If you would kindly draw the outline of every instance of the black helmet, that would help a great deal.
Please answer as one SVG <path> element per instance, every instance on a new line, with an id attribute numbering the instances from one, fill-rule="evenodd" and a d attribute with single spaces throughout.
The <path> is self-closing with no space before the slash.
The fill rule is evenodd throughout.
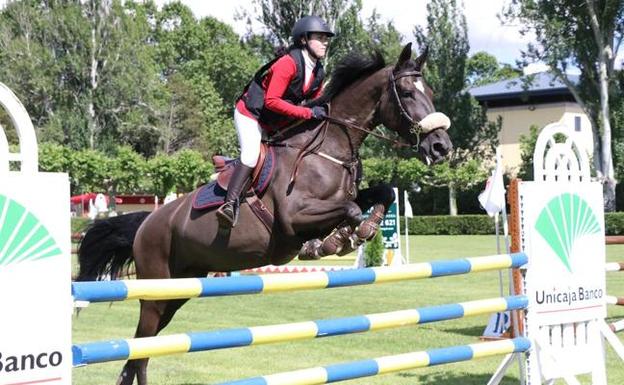
<path id="1" fill-rule="evenodd" d="M 307 34 L 316 32 L 326 34 L 331 37 L 335 35 L 334 34 L 323 19 L 317 16 L 305 16 L 298 20 L 295 24 L 292 30 L 293 43 L 299 47 L 301 38 L 307 36 Z"/>

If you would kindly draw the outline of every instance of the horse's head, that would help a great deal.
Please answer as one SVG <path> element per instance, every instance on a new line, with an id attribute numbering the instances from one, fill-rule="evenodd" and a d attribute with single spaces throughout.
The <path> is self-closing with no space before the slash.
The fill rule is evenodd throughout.
<path id="1" fill-rule="evenodd" d="M 397 63 L 389 72 L 389 83 L 381 98 L 378 113 L 379 121 L 387 127 L 395 131 L 417 149 L 419 156 L 428 164 L 439 162 L 452 150 L 452 144 L 446 130 L 450 127 L 450 119 L 442 113 L 436 112 L 432 101 L 433 93 L 430 87 L 425 83 L 422 72 L 428 53 L 427 49 L 415 60 L 410 59 L 412 55 L 411 42 L 404 47 Z"/>

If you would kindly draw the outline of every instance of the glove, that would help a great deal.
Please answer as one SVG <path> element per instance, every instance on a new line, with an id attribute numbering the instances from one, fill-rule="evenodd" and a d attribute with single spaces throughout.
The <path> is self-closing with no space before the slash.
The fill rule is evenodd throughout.
<path id="1" fill-rule="evenodd" d="M 324 107 L 320 106 L 315 106 L 311 108 L 312 116 L 312 118 L 318 120 L 323 120 L 327 118 L 327 113 Z"/>

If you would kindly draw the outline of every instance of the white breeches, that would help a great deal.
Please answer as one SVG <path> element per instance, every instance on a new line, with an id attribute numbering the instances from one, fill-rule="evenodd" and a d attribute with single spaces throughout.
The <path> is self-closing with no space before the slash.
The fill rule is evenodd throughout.
<path id="1" fill-rule="evenodd" d="M 256 166 L 260 152 L 261 141 L 262 137 L 262 129 L 257 121 L 242 114 L 237 110 L 235 108 L 234 115 L 234 123 L 237 131 L 240 147 L 240 157 L 241 161 L 245 166 L 252 167 Z"/>

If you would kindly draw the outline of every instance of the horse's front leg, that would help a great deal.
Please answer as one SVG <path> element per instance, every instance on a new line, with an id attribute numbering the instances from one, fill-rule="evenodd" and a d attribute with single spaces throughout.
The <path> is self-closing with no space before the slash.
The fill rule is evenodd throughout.
<path id="1" fill-rule="evenodd" d="M 325 228 L 330 229 L 344 223 L 350 227 L 356 228 L 364 219 L 362 212 L 357 204 L 352 201 L 342 201 L 322 200 L 311 198 L 307 198 L 299 201 L 298 205 L 291 210 L 292 214 L 290 221 L 292 228 L 295 233 L 302 234 L 308 233 L 312 231 L 317 233 L 319 229 Z M 299 258 L 303 260 L 318 259 L 324 256 L 335 254 L 335 249 L 327 242 L 316 239 L 304 244 L 299 254 Z"/>
<path id="2" fill-rule="evenodd" d="M 355 225 L 345 223 L 336 228 L 332 233 L 322 240 L 312 240 L 306 243 L 302 249 L 304 257 L 311 259 L 317 259 L 323 256 L 334 254 L 342 256 L 347 254 L 353 251 L 364 242 L 373 238 L 378 231 L 379 226 L 391 204 L 395 201 L 395 196 L 394 191 L 390 185 L 381 184 L 360 191 L 355 202 L 363 213 L 373 207 L 372 211 L 368 218 L 361 221 Z"/>
<path id="3" fill-rule="evenodd" d="M 380 184 L 369 188 L 364 189 L 359 192 L 355 202 L 362 212 L 366 212 L 371 207 L 373 207 L 371 214 L 361 223 L 357 227 L 353 233 L 359 241 L 364 241 L 372 239 L 376 234 L 380 224 L 389 208 L 395 200 L 395 196 L 393 188 L 389 185 L 385 184 Z"/>

